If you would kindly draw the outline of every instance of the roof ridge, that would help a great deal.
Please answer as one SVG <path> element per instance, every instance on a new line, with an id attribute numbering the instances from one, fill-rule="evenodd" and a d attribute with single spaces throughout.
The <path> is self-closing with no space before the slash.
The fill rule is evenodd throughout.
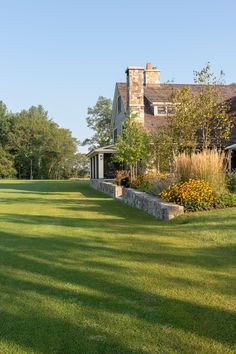
<path id="1" fill-rule="evenodd" d="M 209 86 L 208 84 L 204 84 L 188 83 L 162 83 L 158 84 L 154 84 L 146 86 L 145 85 L 143 86 L 149 88 L 153 87 L 168 86 L 179 86 L 177 85 L 186 86 L 194 86 L 198 87 L 203 86 Z M 216 84 L 216 86 L 223 87 L 235 87 L 236 89 L 236 84 L 230 83 L 232 84 Z M 125 82 L 116 82 L 117 85 L 127 85 L 127 83 Z M 212 86 L 214 85 L 213 83 Z"/>

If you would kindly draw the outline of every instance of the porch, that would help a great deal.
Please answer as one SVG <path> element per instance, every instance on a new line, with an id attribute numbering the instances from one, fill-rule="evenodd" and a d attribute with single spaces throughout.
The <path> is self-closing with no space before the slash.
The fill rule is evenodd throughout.
<path id="1" fill-rule="evenodd" d="M 103 147 L 94 149 L 87 154 L 90 160 L 90 179 L 114 179 L 115 177 L 115 172 L 118 168 L 118 164 L 114 163 L 112 159 L 112 157 L 115 152 L 115 150 L 114 145 L 111 145 Z"/>
<path id="2" fill-rule="evenodd" d="M 226 151 L 228 151 L 228 168 L 229 172 L 236 170 L 236 144 L 232 144 L 234 145 L 231 145 L 225 148 Z"/>

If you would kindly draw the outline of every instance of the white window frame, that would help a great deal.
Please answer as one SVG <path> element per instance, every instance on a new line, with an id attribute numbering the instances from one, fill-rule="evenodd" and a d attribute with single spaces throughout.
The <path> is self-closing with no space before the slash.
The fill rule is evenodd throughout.
<path id="1" fill-rule="evenodd" d="M 168 110 L 168 109 L 171 105 L 173 107 L 174 104 L 170 102 L 157 102 L 159 103 L 155 103 L 153 104 L 154 112 L 154 116 L 167 116 L 167 114 L 172 114 L 173 116 L 173 113 L 169 113 Z M 165 112 L 161 113 L 158 112 L 158 108 L 160 107 L 165 107 Z"/>

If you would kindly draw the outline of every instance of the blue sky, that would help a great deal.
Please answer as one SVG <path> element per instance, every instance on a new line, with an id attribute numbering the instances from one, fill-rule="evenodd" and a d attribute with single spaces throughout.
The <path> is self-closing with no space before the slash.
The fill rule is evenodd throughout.
<path id="1" fill-rule="evenodd" d="M 112 98 L 115 82 L 125 80 L 124 71 L 128 65 L 144 65 L 147 61 L 161 69 L 161 82 L 174 78 L 175 82 L 190 83 L 193 77 L 192 72 L 200 68 L 209 60 L 215 73 L 222 69 L 226 74 L 226 83 L 236 82 L 236 24 L 235 20 L 236 0 L 175 0 L 148 0 L 144 1 L 138 0 L 36 0 L 0 0 L 0 11 L 1 15 L 0 26 L 0 97 L 13 112 L 35 105 L 42 104 L 49 114 L 60 126 L 71 129 L 74 136 L 82 140 L 91 135 L 85 121 L 88 106 L 94 106 L 99 95 Z"/>

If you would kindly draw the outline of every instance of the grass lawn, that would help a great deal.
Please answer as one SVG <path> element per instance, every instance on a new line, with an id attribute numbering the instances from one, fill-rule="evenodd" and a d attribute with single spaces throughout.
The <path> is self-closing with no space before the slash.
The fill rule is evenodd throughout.
<path id="1" fill-rule="evenodd" d="M 0 354 L 31 353 L 69 354 L 74 353 L 90 354 L 147 353 L 235 353 L 236 319 L 236 268 L 236 208 L 182 216 L 169 223 L 159 221 L 89 188 L 87 182 L 67 181 L 1 181 L 0 186 Z"/>

